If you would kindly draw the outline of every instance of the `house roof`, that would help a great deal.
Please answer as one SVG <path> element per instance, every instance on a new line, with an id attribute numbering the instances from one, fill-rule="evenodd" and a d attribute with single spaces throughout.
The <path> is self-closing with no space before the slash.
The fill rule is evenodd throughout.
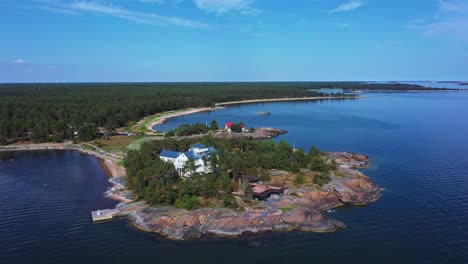
<path id="1" fill-rule="evenodd" d="M 205 145 L 200 143 L 197 143 L 193 145 L 192 144 L 191 148 L 206 148 L 206 146 Z"/>
<path id="2" fill-rule="evenodd" d="M 181 155 L 185 155 L 187 158 L 196 160 L 208 157 L 212 154 L 217 152 L 217 150 L 213 147 L 208 147 L 202 144 L 198 143 L 198 144 L 193 145 L 190 150 L 183 153 L 164 149 L 158 156 L 163 157 L 175 159 L 179 157 Z M 196 148 L 206 148 L 207 150 L 200 153 L 197 153 L 191 149 L 195 147 Z"/>
<path id="3" fill-rule="evenodd" d="M 190 159 L 196 160 L 200 158 L 201 155 L 198 155 L 196 154 L 192 151 L 188 151 L 184 153 L 186 157 L 187 156 Z"/>
<path id="4" fill-rule="evenodd" d="M 160 157 L 174 158 L 172 159 L 174 159 L 180 156 L 182 154 L 179 152 L 168 150 L 164 150 L 160 153 Z"/>
<path id="5" fill-rule="evenodd" d="M 210 155 L 214 153 L 215 155 L 217 152 L 217 150 L 213 147 L 206 147 L 206 146 L 204 147 L 208 150 L 200 153 L 197 153 L 191 150 L 183 153 L 188 157 L 188 158 L 196 160 L 209 157 Z"/>
<path id="6" fill-rule="evenodd" d="M 235 123 L 233 122 L 227 122 L 226 125 L 227 128 L 231 128 L 231 126 Z M 245 125 L 243 124 L 240 125 L 242 126 L 240 127 L 245 128 Z"/>

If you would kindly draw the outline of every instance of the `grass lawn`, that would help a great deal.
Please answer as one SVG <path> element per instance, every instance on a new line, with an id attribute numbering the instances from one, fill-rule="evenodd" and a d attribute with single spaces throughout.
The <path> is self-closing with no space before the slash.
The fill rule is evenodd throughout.
<path id="1" fill-rule="evenodd" d="M 143 136 L 132 137 L 128 136 L 112 136 L 107 139 L 100 139 L 93 142 L 93 145 L 100 145 L 96 143 L 98 142 L 103 145 L 102 146 L 101 148 L 105 150 L 110 152 L 117 151 L 124 152 L 124 153 L 128 150 L 127 146 L 131 145 L 140 140 L 147 137 Z"/>

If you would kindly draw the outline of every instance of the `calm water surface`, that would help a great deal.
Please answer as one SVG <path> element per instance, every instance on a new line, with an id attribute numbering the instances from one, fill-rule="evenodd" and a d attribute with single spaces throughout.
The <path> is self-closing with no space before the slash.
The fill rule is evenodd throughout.
<path id="1" fill-rule="evenodd" d="M 290 132 L 280 138 L 305 148 L 315 145 L 327 151 L 353 151 L 369 155 L 373 161 L 372 168 L 363 171 L 386 189 L 382 198 L 375 203 L 359 208 L 341 208 L 330 215 L 345 222 L 348 228 L 334 233 L 320 234 L 296 232 L 249 235 L 236 239 L 204 238 L 200 240 L 180 242 L 169 241 L 159 236 L 134 230 L 124 218 L 97 224 L 91 223 L 89 212 L 97 208 L 112 207 L 114 202 L 103 198 L 102 194 L 109 185 L 105 174 L 96 158 L 73 152 L 29 152 L 15 153 L 14 161 L 0 160 L 0 263 L 122 263 L 221 263 L 468 263 L 468 140 L 468 93 L 438 93 L 373 94 L 368 98 L 357 100 L 258 104 L 234 106 L 220 111 L 176 118 L 158 129 L 169 129 L 183 123 L 204 122 L 216 119 L 220 124 L 229 121 L 242 121 L 248 126 L 269 126 L 282 128 Z M 273 114 L 267 117 L 254 115 L 260 111 L 268 111 Z M 257 249 L 248 245 L 255 240 L 263 245 Z"/>

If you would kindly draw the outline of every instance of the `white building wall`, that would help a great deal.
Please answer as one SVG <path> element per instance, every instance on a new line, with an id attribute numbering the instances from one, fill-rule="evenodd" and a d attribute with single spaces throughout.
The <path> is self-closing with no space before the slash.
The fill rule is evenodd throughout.
<path id="1" fill-rule="evenodd" d="M 185 172 L 185 168 L 186 164 L 189 159 L 185 154 L 181 153 L 178 157 L 174 159 L 174 158 L 165 157 L 161 156 L 160 158 L 164 161 L 173 163 L 176 169 L 180 175 L 185 176 L 191 176 L 186 173 Z M 211 173 L 211 167 L 208 161 L 205 163 L 203 159 L 198 159 L 194 161 L 197 168 L 195 172 L 198 173 Z M 200 148 L 191 149 L 196 153 L 202 153 L 208 151 L 208 148 L 198 149 Z"/>

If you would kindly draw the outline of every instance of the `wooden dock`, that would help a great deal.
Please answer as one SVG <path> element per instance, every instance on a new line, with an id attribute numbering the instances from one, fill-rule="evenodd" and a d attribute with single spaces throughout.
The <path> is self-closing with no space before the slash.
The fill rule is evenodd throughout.
<path id="1" fill-rule="evenodd" d="M 99 221 L 103 220 L 112 219 L 114 215 L 120 212 L 118 209 L 104 209 L 102 210 L 92 211 L 91 216 L 92 214 L 92 220 L 95 221 Z"/>

